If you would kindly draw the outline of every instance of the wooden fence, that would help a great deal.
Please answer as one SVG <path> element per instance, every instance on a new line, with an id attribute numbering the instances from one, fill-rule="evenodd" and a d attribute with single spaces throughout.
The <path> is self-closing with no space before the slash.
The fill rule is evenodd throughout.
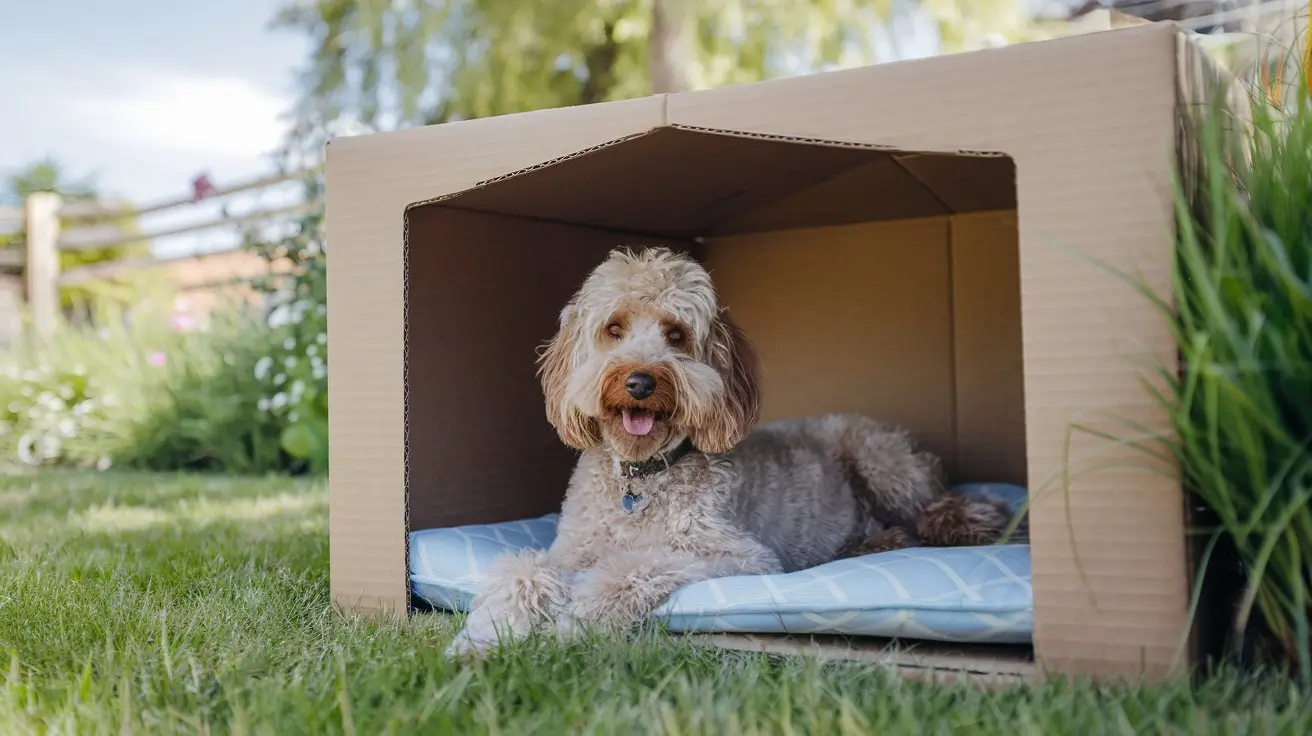
<path id="1" fill-rule="evenodd" d="M 218 215 L 186 224 L 137 233 L 127 231 L 119 224 L 125 219 L 181 211 L 246 193 L 255 193 L 315 174 L 315 170 L 307 169 L 261 177 L 210 191 L 199 197 L 191 193 L 135 208 L 115 208 L 96 202 L 75 201 L 64 202 L 58 194 L 43 192 L 30 195 L 21 208 L 0 207 L 0 237 L 21 232 L 21 248 L 0 248 L 0 344 L 22 324 L 19 315 L 25 303 L 35 335 L 48 335 L 56 328 L 59 318 L 61 287 L 120 277 L 131 272 L 177 266 L 187 261 L 200 262 L 229 257 L 243 248 L 242 242 L 182 255 L 108 260 L 60 272 L 60 252 L 96 250 L 149 242 L 166 237 L 283 223 L 322 205 L 315 201 L 230 214 L 225 210 Z"/>

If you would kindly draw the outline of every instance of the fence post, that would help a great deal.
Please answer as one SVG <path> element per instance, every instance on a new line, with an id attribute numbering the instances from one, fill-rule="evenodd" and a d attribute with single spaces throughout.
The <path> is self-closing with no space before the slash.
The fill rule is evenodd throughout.
<path id="1" fill-rule="evenodd" d="M 38 337 L 46 337 L 54 333 L 57 325 L 60 305 L 58 281 L 60 268 L 58 244 L 60 226 L 58 214 L 63 200 L 58 193 L 38 192 L 27 196 L 24 205 L 24 218 L 26 257 L 25 273 L 28 307 L 32 317 L 33 330 Z"/>

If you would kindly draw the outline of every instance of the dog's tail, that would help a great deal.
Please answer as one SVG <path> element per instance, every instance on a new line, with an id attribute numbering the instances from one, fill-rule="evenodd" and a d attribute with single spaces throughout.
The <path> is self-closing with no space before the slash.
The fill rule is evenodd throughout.
<path id="1" fill-rule="evenodd" d="M 823 430 L 838 448 L 840 460 L 847 470 L 869 517 L 881 522 L 879 531 L 870 534 L 855 546 L 851 554 L 855 555 L 913 546 L 967 546 L 992 544 L 1000 539 L 1010 523 L 1011 513 L 1007 505 L 996 499 L 948 492 L 940 459 L 931 453 L 920 450 L 907 432 L 862 416 L 846 415 L 822 418 Z"/>

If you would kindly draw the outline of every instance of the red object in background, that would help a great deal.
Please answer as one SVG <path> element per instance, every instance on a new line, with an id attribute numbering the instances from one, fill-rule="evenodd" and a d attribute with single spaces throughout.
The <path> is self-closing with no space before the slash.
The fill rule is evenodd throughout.
<path id="1" fill-rule="evenodd" d="M 214 194 L 217 190 L 207 173 L 202 173 L 194 179 L 192 183 L 193 195 L 193 202 L 198 202 L 203 199 Z"/>

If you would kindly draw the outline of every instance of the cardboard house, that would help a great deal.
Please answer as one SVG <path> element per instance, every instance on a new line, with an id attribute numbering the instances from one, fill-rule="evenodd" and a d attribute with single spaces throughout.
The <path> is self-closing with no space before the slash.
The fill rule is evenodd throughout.
<path id="1" fill-rule="evenodd" d="M 1144 297 L 1088 257 L 1132 274 L 1161 295 L 1169 292 L 1173 245 L 1172 182 L 1184 108 L 1200 100 L 1216 79 L 1208 62 L 1175 25 L 1157 24 L 1043 42 L 718 89 L 519 114 L 336 140 L 328 146 L 331 493 L 331 588 L 335 605 L 346 611 L 403 613 L 410 609 L 406 531 L 526 518 L 557 510 L 575 457 L 546 422 L 534 362 L 537 348 L 553 335 L 559 310 L 590 269 L 614 246 L 659 243 L 689 249 L 708 266 L 730 314 L 755 342 L 764 359 L 764 420 L 837 410 L 858 411 L 905 426 L 943 459 L 954 481 L 1011 482 L 1030 488 L 1034 647 L 930 656 L 930 664 L 971 669 L 984 660 L 1021 679 L 1053 673 L 1163 678 L 1191 664 L 1187 610 L 1193 565 L 1186 542 L 1186 496 L 1172 474 L 1139 471 L 1148 457 L 1073 426 L 1124 432 L 1123 419 L 1166 432 L 1168 420 L 1144 386 L 1145 362 L 1173 368 L 1177 358 L 1169 326 Z M 721 637 L 728 646 L 770 648 L 751 638 Z"/>

